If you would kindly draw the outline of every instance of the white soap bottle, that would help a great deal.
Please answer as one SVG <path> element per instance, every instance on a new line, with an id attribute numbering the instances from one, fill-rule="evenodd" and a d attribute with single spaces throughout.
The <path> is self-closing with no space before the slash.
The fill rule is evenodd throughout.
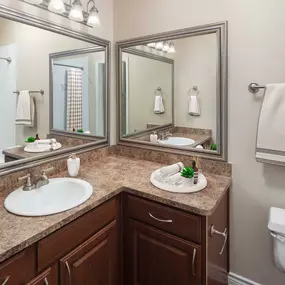
<path id="1" fill-rule="evenodd" d="M 150 142 L 157 143 L 158 137 L 157 132 L 154 131 L 153 134 L 150 135 Z"/>
<path id="2" fill-rule="evenodd" d="M 71 177 L 74 177 L 78 175 L 80 167 L 80 158 L 76 157 L 76 154 L 73 153 L 68 159 L 67 162 L 68 172 Z"/>

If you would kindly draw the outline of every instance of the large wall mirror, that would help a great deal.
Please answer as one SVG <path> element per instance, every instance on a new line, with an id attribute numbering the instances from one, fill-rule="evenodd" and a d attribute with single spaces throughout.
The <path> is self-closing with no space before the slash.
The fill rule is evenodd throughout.
<path id="1" fill-rule="evenodd" d="M 0 11 L 0 61 L 1 102 L 0 109 L 0 172 L 10 167 L 52 156 L 108 144 L 108 104 L 109 42 L 83 33 L 76 32 L 60 26 L 54 25 L 47 21 L 1 6 Z"/>
<path id="2" fill-rule="evenodd" d="M 171 152 L 190 154 L 195 153 L 225 161 L 227 157 L 227 50 L 227 22 L 181 30 L 123 41 L 117 43 L 118 67 L 118 88 L 119 110 L 118 139 L 120 144 L 135 145 L 144 148 L 153 148 L 158 149 L 165 148 Z"/>

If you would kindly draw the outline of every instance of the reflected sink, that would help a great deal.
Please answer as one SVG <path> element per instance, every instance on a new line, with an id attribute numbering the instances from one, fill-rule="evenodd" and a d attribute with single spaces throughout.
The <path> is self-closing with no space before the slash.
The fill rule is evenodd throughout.
<path id="1" fill-rule="evenodd" d="M 56 150 L 60 149 L 62 146 L 59 142 L 56 142 L 56 143 L 52 145 L 48 144 L 44 144 L 30 143 L 27 144 L 24 149 L 25 152 L 34 153 L 40 153 L 49 151 Z"/>
<path id="2" fill-rule="evenodd" d="M 189 146 L 194 144 L 195 142 L 195 141 L 189 138 L 179 137 L 169 137 L 168 139 L 164 140 L 158 140 L 158 143 L 167 145 L 180 146 Z"/>
<path id="3" fill-rule="evenodd" d="M 23 191 L 21 187 L 13 192 L 5 199 L 4 204 L 5 208 L 11 213 L 22 216 L 44 216 L 54 214 L 68 210 L 82 204 L 90 198 L 93 192 L 93 187 L 87 182 L 79 179 L 69 178 L 56 178 L 52 179 L 49 179 L 49 184 L 30 191 Z"/>

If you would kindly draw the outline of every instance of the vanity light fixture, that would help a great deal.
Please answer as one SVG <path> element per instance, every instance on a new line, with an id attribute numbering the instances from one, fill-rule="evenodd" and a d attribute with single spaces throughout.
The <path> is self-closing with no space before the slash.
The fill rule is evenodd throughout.
<path id="1" fill-rule="evenodd" d="M 163 47 L 162 51 L 167 53 L 169 51 L 170 47 L 170 46 L 169 42 L 165 42 Z"/>
<path id="2" fill-rule="evenodd" d="M 95 5 L 95 4 L 94 0 L 89 0 L 89 2 L 87 4 L 87 10 L 89 6 L 89 4 L 93 4 L 93 5 L 89 12 L 89 16 L 88 19 L 87 24 L 93 27 L 97 27 L 102 25 L 101 24 L 99 16 L 99 12 Z"/>
<path id="3" fill-rule="evenodd" d="M 164 46 L 163 42 L 157 42 L 155 46 L 155 49 L 160 50 L 162 50 Z"/>
<path id="4" fill-rule="evenodd" d="M 83 15 L 82 4 L 80 0 L 74 0 L 72 4 L 71 11 L 70 9 L 69 15 L 69 19 L 79 22 L 82 22 L 84 19 Z"/>
<path id="5" fill-rule="evenodd" d="M 169 48 L 168 53 L 176 53 L 176 51 L 174 43 L 173 42 L 171 43 L 170 44 Z"/>
<path id="6" fill-rule="evenodd" d="M 38 5 L 42 3 L 44 1 L 42 0 L 26 0 L 24 1 L 31 4 L 35 4 Z"/>
<path id="7" fill-rule="evenodd" d="M 62 14 L 66 12 L 65 6 L 62 0 L 51 0 L 49 3 L 48 7 L 48 11 L 49 9 L 50 11 L 55 13 Z"/>

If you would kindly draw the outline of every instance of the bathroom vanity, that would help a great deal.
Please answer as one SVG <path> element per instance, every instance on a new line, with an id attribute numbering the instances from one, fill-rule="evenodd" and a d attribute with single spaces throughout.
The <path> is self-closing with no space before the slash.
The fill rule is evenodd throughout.
<path id="1" fill-rule="evenodd" d="M 224 232 L 228 227 L 228 190 L 231 178 L 207 174 L 208 184 L 207 189 L 195 194 L 174 194 L 157 189 L 149 183 L 149 174 L 160 165 L 156 163 L 115 156 L 110 156 L 91 164 L 84 165 L 81 174 L 81 178 L 90 182 L 94 188 L 94 192 L 90 199 L 82 205 L 64 213 L 45 217 L 21 217 L 13 215 L 0 208 L 1 228 L 6 234 L 2 237 L 0 252 L 0 283 L 10 285 L 27 284 L 60 285 L 105 284 L 137 284 L 146 285 L 153 284 L 210 285 L 227 284 L 228 262 L 228 232 Z"/>

